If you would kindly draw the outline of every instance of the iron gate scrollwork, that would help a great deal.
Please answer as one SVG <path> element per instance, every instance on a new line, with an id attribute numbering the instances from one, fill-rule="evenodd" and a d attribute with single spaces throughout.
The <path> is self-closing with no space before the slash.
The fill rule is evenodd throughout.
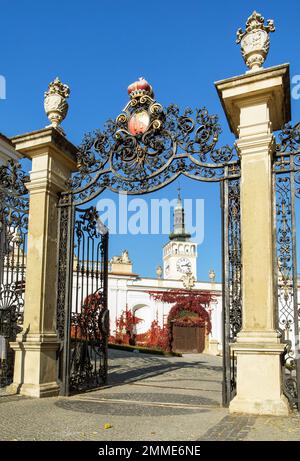
<path id="1" fill-rule="evenodd" d="M 239 178 L 239 160 L 235 148 L 228 146 L 216 147 L 221 130 L 217 116 L 209 114 L 206 108 L 193 110 L 188 108 L 181 113 L 178 107 L 173 104 L 164 108 L 148 95 L 140 95 L 129 102 L 122 113 L 114 120 L 109 120 L 104 130 L 86 134 L 78 152 L 78 161 L 79 171 L 71 181 L 72 193 L 76 204 L 84 203 L 96 198 L 104 189 L 109 189 L 115 192 L 125 192 L 129 194 L 146 194 L 162 188 L 174 181 L 181 174 L 196 180 L 208 182 L 218 182 L 226 178 Z M 149 113 L 149 126 L 144 133 L 134 135 L 128 131 L 128 124 L 135 112 L 141 110 Z"/>
<path id="2" fill-rule="evenodd" d="M 86 134 L 77 153 L 78 171 L 69 182 L 69 190 L 62 194 L 59 205 L 60 215 L 59 241 L 57 327 L 61 339 L 60 362 L 60 376 L 62 380 L 62 393 L 67 394 L 73 389 L 82 390 L 88 382 L 93 386 L 97 384 L 94 380 L 95 366 L 91 365 L 91 351 L 87 346 L 90 340 L 105 343 L 105 332 L 99 327 L 100 336 L 93 331 L 90 337 L 90 325 L 101 324 L 96 313 L 95 322 L 92 314 L 93 310 L 85 307 L 89 299 L 99 293 L 99 305 L 104 306 L 103 311 L 107 312 L 107 232 L 101 238 L 102 244 L 106 246 L 104 260 L 100 270 L 100 293 L 97 284 L 86 291 L 86 298 L 82 293 L 80 285 L 85 273 L 90 276 L 90 268 L 86 273 L 84 258 L 77 255 L 85 238 L 93 242 L 98 239 L 96 213 L 94 200 L 106 189 L 116 192 L 131 194 L 147 194 L 167 186 L 182 174 L 197 181 L 225 183 L 223 212 L 226 216 L 223 225 L 228 228 L 224 252 L 227 267 L 226 272 L 227 296 L 226 319 L 230 324 L 222 343 L 228 357 L 229 340 L 234 342 L 241 320 L 241 297 L 240 282 L 239 193 L 240 161 L 235 148 L 227 145 L 222 147 L 217 146 L 221 129 L 216 116 L 209 114 L 206 108 L 192 110 L 188 108 L 181 112 L 176 105 L 162 106 L 155 100 L 152 88 L 147 82 L 137 82 L 129 87 L 130 99 L 123 111 L 116 119 L 107 121 L 104 130 Z M 103 368 L 97 372 L 105 382 L 107 371 L 107 353 L 103 347 Z M 230 378 L 227 387 L 234 386 L 234 379 Z M 231 361 L 224 361 L 225 366 L 231 368 Z M 226 369 L 225 377 L 233 373 Z M 85 205 L 91 205 L 88 209 L 81 209 Z M 227 393 L 226 401 L 232 395 Z"/>
<path id="3" fill-rule="evenodd" d="M 299 282 L 297 271 L 296 232 L 296 213 L 295 200 L 300 197 L 300 124 L 292 127 L 289 123 L 279 134 L 279 141 L 276 147 L 273 164 L 274 217 L 275 228 L 274 233 L 275 286 L 277 293 L 277 327 L 281 331 L 286 348 L 283 360 L 283 389 L 291 404 L 292 408 L 300 410 L 300 347 L 299 343 L 300 309 L 298 296 Z"/>
<path id="4" fill-rule="evenodd" d="M 24 299 L 26 264 L 27 237 L 28 223 L 28 201 L 27 190 L 24 183 L 29 179 L 21 169 L 20 165 L 11 160 L 7 164 L 0 167 L 0 387 L 5 387 L 12 383 L 13 379 L 14 359 L 14 352 L 10 347 L 10 342 L 15 341 L 18 333 L 22 331 L 24 308 Z"/>

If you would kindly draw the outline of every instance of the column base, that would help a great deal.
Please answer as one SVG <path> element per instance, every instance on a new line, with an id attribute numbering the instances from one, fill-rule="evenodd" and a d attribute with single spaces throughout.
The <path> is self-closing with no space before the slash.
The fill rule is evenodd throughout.
<path id="1" fill-rule="evenodd" d="M 249 400 L 243 399 L 237 396 L 230 402 L 229 413 L 238 413 L 258 415 L 286 416 L 290 414 L 289 404 L 287 399 L 284 395 L 280 395 L 282 396 L 277 400 L 263 399 L 265 400 Z"/>
<path id="2" fill-rule="evenodd" d="M 19 393 L 24 396 L 34 397 L 39 398 L 51 397 L 58 396 L 59 394 L 60 387 L 59 386 L 56 382 L 51 382 L 53 383 L 37 384 L 22 384 L 19 389 Z"/>
<path id="3" fill-rule="evenodd" d="M 7 395 L 12 395 L 19 394 L 21 385 L 20 383 L 14 383 L 13 381 L 13 383 L 6 387 L 5 391 Z"/>
<path id="4" fill-rule="evenodd" d="M 282 372 L 281 359 L 285 346 L 284 344 L 277 342 L 267 342 L 265 335 L 260 342 L 257 336 L 248 337 L 248 342 L 246 342 L 247 333 L 242 335 L 242 341 L 239 337 L 237 342 L 231 345 L 231 350 L 235 353 L 236 359 L 237 395 L 230 403 L 229 410 L 230 413 L 245 413 L 259 415 L 287 416 L 290 412 L 289 402 L 282 392 Z"/>
<path id="5" fill-rule="evenodd" d="M 59 386 L 56 381 L 57 373 L 57 361 L 56 352 L 59 346 L 56 334 L 35 335 L 31 334 L 26 336 L 26 340 L 21 340 L 10 344 L 15 353 L 14 382 L 8 387 L 8 392 L 17 393 L 21 395 L 39 398 L 57 396 L 59 393 Z"/>
<path id="6" fill-rule="evenodd" d="M 211 355 L 217 356 L 221 354 L 220 353 L 218 347 L 218 340 L 214 339 L 210 339 L 209 341 L 209 345 L 207 353 Z"/>

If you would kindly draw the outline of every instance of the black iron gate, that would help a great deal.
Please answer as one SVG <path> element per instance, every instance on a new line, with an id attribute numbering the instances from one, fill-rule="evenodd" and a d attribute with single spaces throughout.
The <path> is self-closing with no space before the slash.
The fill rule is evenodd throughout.
<path id="1" fill-rule="evenodd" d="M 62 345 L 59 353 L 61 389 L 62 394 L 97 386 L 106 380 L 107 370 L 107 351 L 106 346 L 108 331 L 107 296 L 107 251 L 108 233 L 98 233 L 95 199 L 106 189 L 116 192 L 131 194 L 146 194 L 165 187 L 182 174 L 197 181 L 223 183 L 224 249 L 224 276 L 225 288 L 223 300 L 223 309 L 226 326 L 223 339 L 224 367 L 224 404 L 228 405 L 235 388 L 234 362 L 230 357 L 229 342 L 233 342 L 241 325 L 240 217 L 239 208 L 239 192 L 240 162 L 236 150 L 228 146 L 216 147 L 221 130 L 216 116 L 209 115 L 206 109 L 185 109 L 182 114 L 176 104 L 164 108 L 155 100 L 151 86 L 143 80 L 129 87 L 130 99 L 123 111 L 115 120 L 108 120 L 104 130 L 86 134 L 78 151 L 78 173 L 70 180 L 69 191 L 62 195 L 60 202 L 59 239 L 57 326 Z M 91 249 L 99 241 L 102 246 L 102 262 L 94 270 L 93 276 L 88 262 L 99 260 Z M 86 279 L 94 281 L 94 285 L 86 288 L 83 284 Z M 85 204 L 91 205 L 89 209 L 80 209 Z M 88 307 L 95 303 L 96 309 Z M 101 359 L 94 359 L 98 353 Z M 99 272 L 98 280 L 94 275 Z"/>
<path id="2" fill-rule="evenodd" d="M 239 179 L 229 179 L 222 182 L 221 197 L 223 224 L 223 235 L 222 239 L 223 247 L 223 291 L 222 295 L 223 303 L 223 393 L 223 405 L 227 407 L 234 396 L 236 392 L 236 357 L 230 345 L 236 341 L 236 337 L 242 327 L 242 301 L 241 278 L 242 273 L 241 260 L 241 233 L 240 210 L 240 183 Z"/>
<path id="3" fill-rule="evenodd" d="M 300 288 L 300 281 L 297 272 L 296 235 L 296 198 L 300 198 L 300 124 L 294 127 L 287 125 L 280 133 L 273 164 L 274 220 L 274 257 L 275 265 L 274 269 L 277 305 L 277 327 L 282 332 L 283 341 L 286 345 L 283 361 L 283 389 L 291 404 L 292 408 L 300 410 L 300 347 L 299 343 L 300 311 L 298 292 Z"/>
<path id="4" fill-rule="evenodd" d="M 59 338 L 61 342 L 61 347 L 59 353 L 59 380 L 61 384 L 61 394 L 65 395 L 98 387 L 106 383 L 107 375 L 107 343 L 109 328 L 109 313 L 107 307 L 108 240 L 109 236 L 107 229 L 100 223 L 96 208 L 92 206 L 84 209 L 65 202 L 67 197 L 63 197 L 60 204 L 59 256 L 57 321 Z"/>
<path id="5" fill-rule="evenodd" d="M 25 187 L 25 181 L 28 179 L 18 164 L 10 160 L 7 165 L 0 167 L 0 388 L 5 387 L 12 383 L 13 379 L 14 359 L 14 352 L 10 347 L 10 342 L 15 341 L 18 333 L 22 331 L 24 304 L 27 240 L 28 218 L 28 202 L 27 191 Z"/>

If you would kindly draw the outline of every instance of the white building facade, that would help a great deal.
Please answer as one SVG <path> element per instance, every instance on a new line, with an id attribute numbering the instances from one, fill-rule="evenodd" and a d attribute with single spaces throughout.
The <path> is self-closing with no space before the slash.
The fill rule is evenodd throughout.
<path id="1" fill-rule="evenodd" d="M 21 156 L 14 148 L 12 143 L 6 136 L 1 133 L 0 134 L 0 166 L 5 164 L 9 161 L 7 160 L 12 160 L 16 161 L 21 158 Z"/>
<path id="2" fill-rule="evenodd" d="M 166 323 L 169 312 L 174 305 L 155 300 L 151 296 L 150 291 L 168 291 L 174 289 L 183 289 L 187 286 L 184 283 L 187 276 L 191 282 L 190 289 L 206 291 L 213 294 L 214 301 L 210 303 L 209 310 L 211 318 L 212 328 L 206 351 L 216 354 L 220 352 L 222 347 L 222 285 L 213 280 L 206 282 L 197 281 L 197 244 L 190 240 L 190 235 L 185 231 L 184 212 L 180 192 L 174 210 L 174 221 L 173 232 L 169 235 L 169 240 L 164 246 L 162 250 L 163 267 L 157 267 L 157 278 L 144 277 L 133 272 L 133 264 L 126 249 L 121 256 L 112 257 L 108 279 L 108 305 L 110 313 L 110 329 L 113 336 L 116 326 L 116 321 L 126 308 L 132 311 L 142 321 L 136 325 L 136 334 L 146 333 L 150 328 L 152 321 L 157 320 L 162 327 Z"/>

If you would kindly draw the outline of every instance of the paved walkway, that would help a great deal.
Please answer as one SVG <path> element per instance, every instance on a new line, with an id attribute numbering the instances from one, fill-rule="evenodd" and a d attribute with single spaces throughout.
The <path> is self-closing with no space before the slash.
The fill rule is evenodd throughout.
<path id="1" fill-rule="evenodd" d="M 297 414 L 286 418 L 250 417 L 244 415 L 232 416 L 221 405 L 222 362 L 220 358 L 207 355 L 186 355 L 181 358 L 155 356 L 112 350 L 110 354 L 110 365 L 109 386 L 103 389 L 67 398 L 30 399 L 18 396 L 0 396 L 0 440 L 151 440 L 155 441 L 172 440 L 300 440 L 300 418 Z M 112 428 L 104 429 L 106 423 L 110 424 Z"/>

